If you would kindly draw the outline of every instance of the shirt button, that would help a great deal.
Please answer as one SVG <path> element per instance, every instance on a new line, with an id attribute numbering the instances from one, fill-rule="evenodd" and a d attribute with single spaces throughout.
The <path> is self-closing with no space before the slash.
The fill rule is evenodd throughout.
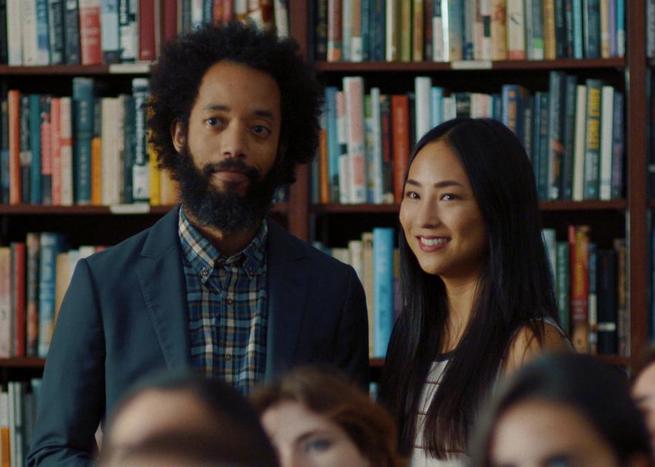
<path id="1" fill-rule="evenodd" d="M 232 306 L 234 302 L 233 299 L 229 298 L 227 300 L 227 304 L 231 306 L 231 304 Z"/>

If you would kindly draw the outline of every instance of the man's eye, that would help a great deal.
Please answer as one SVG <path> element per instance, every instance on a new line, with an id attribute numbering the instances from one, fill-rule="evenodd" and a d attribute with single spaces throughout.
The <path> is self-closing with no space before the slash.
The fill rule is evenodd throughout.
<path id="1" fill-rule="evenodd" d="M 262 136 L 267 136 L 271 133 L 270 129 L 265 126 L 261 125 L 258 125 L 254 126 L 252 131 L 257 135 Z"/>
<path id="2" fill-rule="evenodd" d="M 216 117 L 211 117 L 206 120 L 207 125 L 214 127 L 219 126 L 222 122 L 222 120 Z"/>

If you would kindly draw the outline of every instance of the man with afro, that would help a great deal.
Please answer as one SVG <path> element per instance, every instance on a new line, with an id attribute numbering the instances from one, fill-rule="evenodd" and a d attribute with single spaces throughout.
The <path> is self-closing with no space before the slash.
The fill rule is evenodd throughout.
<path id="1" fill-rule="evenodd" d="M 221 27 L 206 26 L 166 44 L 153 74 L 149 130 L 160 163 L 180 184 L 181 204 L 152 226 L 117 245 L 79 262 L 61 308 L 46 364 L 29 465 L 91 465 L 97 447 L 94 435 L 98 426 L 133 382 L 154 370 L 191 368 L 206 376 L 223 379 L 245 394 L 257 383 L 300 364 L 331 364 L 362 384 L 366 384 L 368 364 L 368 334 L 364 291 L 353 269 L 310 247 L 267 218 L 276 189 L 294 181 L 295 166 L 313 159 L 318 140 L 321 88 L 300 56 L 296 42 L 237 23 Z"/>

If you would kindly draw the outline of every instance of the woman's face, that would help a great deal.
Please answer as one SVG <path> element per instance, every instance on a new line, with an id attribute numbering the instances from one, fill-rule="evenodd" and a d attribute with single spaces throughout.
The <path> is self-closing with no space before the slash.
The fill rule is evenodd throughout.
<path id="1" fill-rule="evenodd" d="M 655 452 L 655 364 L 651 364 L 640 373 L 632 389 L 633 396 L 642 411 L 644 415 L 647 426 L 651 436 L 651 444 Z"/>
<path id="2" fill-rule="evenodd" d="M 421 149 L 411 164 L 400 209 L 400 220 L 405 236 L 423 271 L 429 274 L 439 275 L 444 279 L 474 279 L 478 277 L 487 246 L 486 230 L 478 204 L 475 198 L 467 175 L 457 156 L 444 140 L 438 140 L 428 144 Z"/>
<path id="3" fill-rule="evenodd" d="M 284 401 L 265 411 L 262 417 L 262 423 L 279 455 L 281 467 L 371 467 L 369 461 L 363 457 L 358 449 L 343 429 L 328 419 L 310 411 L 303 405 L 294 401 Z"/>
<path id="4" fill-rule="evenodd" d="M 539 400 L 529 400 L 517 404 L 502 415 L 496 424 L 495 433 L 491 442 L 490 451 L 491 467 L 618 467 L 618 463 L 607 443 L 588 421 L 571 408 L 561 404 Z"/>

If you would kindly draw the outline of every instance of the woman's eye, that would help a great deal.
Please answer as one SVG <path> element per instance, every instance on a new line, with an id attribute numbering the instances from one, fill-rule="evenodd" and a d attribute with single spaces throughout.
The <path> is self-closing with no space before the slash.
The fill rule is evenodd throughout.
<path id="1" fill-rule="evenodd" d="M 304 446 L 304 450 L 307 452 L 323 452 L 329 449 L 333 445 L 332 441 L 326 438 L 319 438 L 307 441 Z"/>
<path id="2" fill-rule="evenodd" d="M 418 199 L 419 197 L 417 193 L 412 191 L 406 191 L 405 196 L 406 198 L 411 199 Z"/>
<path id="3" fill-rule="evenodd" d="M 446 193 L 442 195 L 440 199 L 442 200 L 449 201 L 456 199 L 458 197 L 454 194 L 450 193 Z"/>

